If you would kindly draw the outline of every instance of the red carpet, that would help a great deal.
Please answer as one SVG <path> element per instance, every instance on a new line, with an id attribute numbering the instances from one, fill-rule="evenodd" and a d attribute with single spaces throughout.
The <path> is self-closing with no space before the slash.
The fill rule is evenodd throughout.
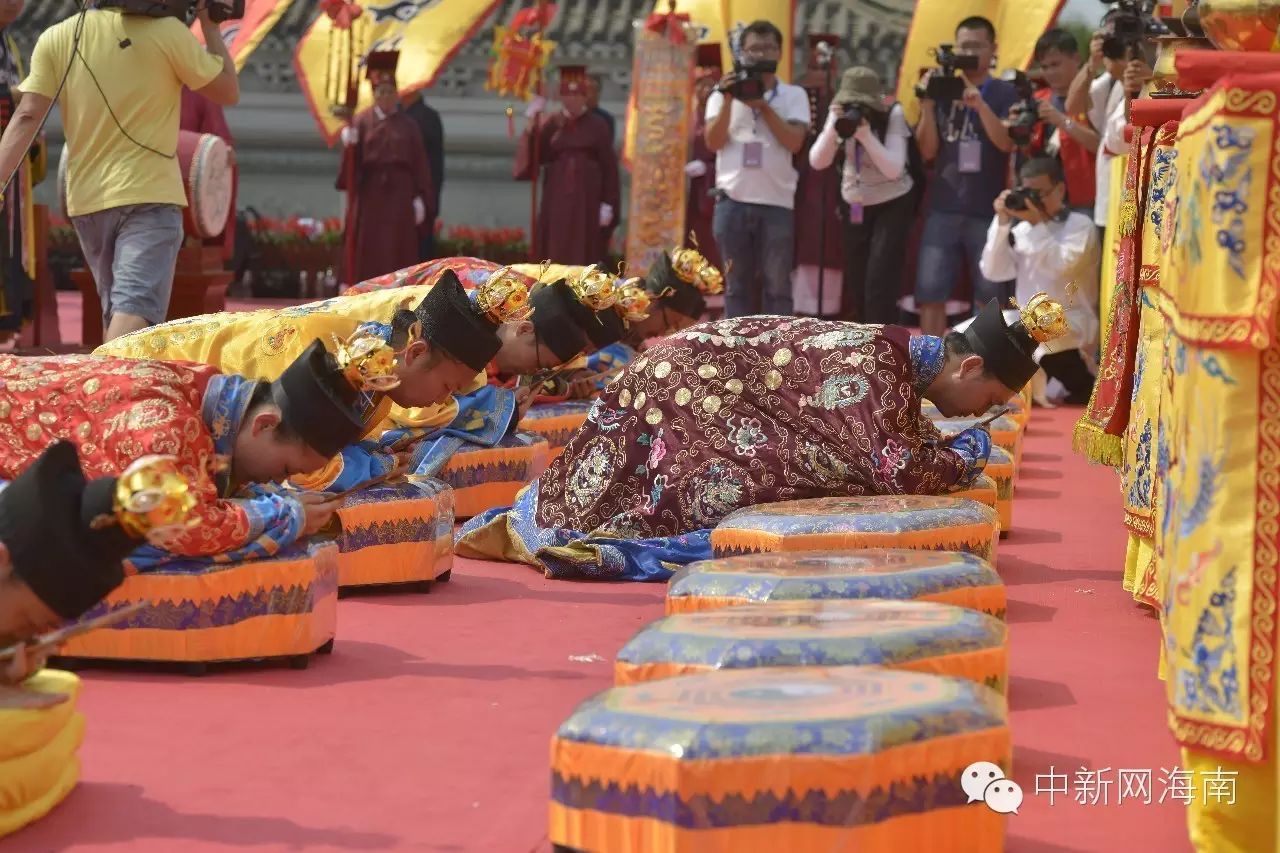
<path id="1" fill-rule="evenodd" d="M 524 567 L 463 561 L 455 567 L 454 580 L 428 595 L 378 596 L 342 601 L 337 649 L 307 670 L 238 668 L 195 680 L 180 675 L 89 671 L 82 706 L 88 717 L 82 785 L 46 820 L 0 844 L 4 850 L 122 849 L 146 851 L 229 849 L 490 851 L 508 853 L 545 850 L 548 741 L 556 726 L 580 700 L 609 685 L 612 655 L 643 623 L 661 615 L 662 586 L 551 583 Z M 1124 542 L 1116 475 L 1068 454 L 1072 412 L 1038 412 L 1028 436 L 1015 513 L 1016 532 L 1001 544 L 999 569 L 1009 585 L 1013 654 L 1011 701 L 1016 750 L 1015 775 L 1027 794 L 1021 815 L 1009 817 L 1009 851 L 1187 850 L 1182 806 L 1116 802 L 1115 769 L 1152 770 L 1155 800 L 1161 795 L 1160 768 L 1176 765 L 1178 754 L 1165 726 L 1162 688 L 1155 675 L 1158 628 L 1120 588 Z M 1055 807 L 1034 794 L 1036 777 L 1052 765 L 1073 783 L 1076 770 L 1111 768 L 1108 804 L 1084 805 L 1060 797 Z"/>

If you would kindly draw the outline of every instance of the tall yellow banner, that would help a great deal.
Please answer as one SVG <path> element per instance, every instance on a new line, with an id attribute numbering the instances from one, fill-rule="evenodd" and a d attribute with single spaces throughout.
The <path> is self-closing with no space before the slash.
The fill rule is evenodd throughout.
<path id="1" fill-rule="evenodd" d="M 363 7 L 363 12 L 353 25 L 351 43 L 360 57 L 374 51 L 400 51 L 397 80 L 402 92 L 429 87 L 457 50 L 477 32 L 499 4 L 498 0 L 376 0 Z M 301 87 L 322 134 L 329 144 L 333 143 L 345 122 L 331 113 L 335 77 L 343 73 L 339 66 L 347 62 L 344 46 L 349 43 L 347 33 L 340 30 L 332 40 L 333 20 L 321 13 L 299 42 L 293 59 Z M 372 92 L 366 80 L 360 80 L 358 111 L 372 106 Z"/>
<path id="2" fill-rule="evenodd" d="M 1032 61 L 1035 42 L 1055 19 L 1066 0 L 920 0 L 915 10 L 900 66 L 897 94 L 912 124 L 919 118 L 919 108 L 914 89 L 922 70 L 937 66 L 930 50 L 942 43 L 954 43 L 956 25 L 966 17 L 980 15 L 990 20 L 997 29 L 996 74 L 1012 69 L 1026 70 Z"/>

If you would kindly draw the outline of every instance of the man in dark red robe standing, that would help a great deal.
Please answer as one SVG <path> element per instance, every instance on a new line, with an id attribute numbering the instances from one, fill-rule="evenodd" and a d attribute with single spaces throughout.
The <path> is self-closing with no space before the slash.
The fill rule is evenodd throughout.
<path id="1" fill-rule="evenodd" d="M 588 109 L 586 70 L 584 66 L 561 66 L 559 92 L 561 110 L 546 116 L 535 101 L 532 119 L 522 135 L 517 151 L 514 175 L 518 180 L 535 180 L 540 169 L 543 174 L 540 205 L 534 239 L 534 257 L 568 265 L 606 262 L 608 250 L 606 236 L 620 219 L 619 166 L 607 120 Z"/>
<path id="2" fill-rule="evenodd" d="M 235 248 L 236 214 L 236 202 L 238 183 L 238 170 L 234 153 L 234 141 L 222 107 L 185 87 L 182 92 L 180 119 L 180 130 L 211 134 L 223 139 L 228 145 L 232 178 L 231 199 L 227 221 L 222 236 L 204 241 L 206 246 L 222 245 L 224 259 L 229 260 L 233 257 Z"/>
<path id="3" fill-rule="evenodd" d="M 345 277 L 349 284 L 417 264 L 419 256 L 419 227 L 436 216 L 436 197 L 422 135 L 416 123 L 401 108 L 395 78 L 399 52 L 372 52 L 366 58 L 366 71 L 374 91 L 374 107 L 360 114 L 341 132 L 345 150 L 336 188 L 347 192 L 345 232 Z"/>
<path id="4" fill-rule="evenodd" d="M 699 44 L 697 49 L 691 144 L 689 158 L 685 168 L 688 184 L 686 204 L 686 244 L 696 248 L 717 268 L 723 268 L 713 229 L 716 155 L 705 142 L 705 113 L 707 99 L 722 76 L 721 44 L 717 43 Z"/>
<path id="5" fill-rule="evenodd" d="M 809 47 L 806 71 L 800 82 L 809 97 L 812 112 L 811 129 L 804 146 L 795 158 L 799 175 L 796 194 L 794 301 L 796 313 L 823 316 L 838 314 L 843 288 L 843 237 L 838 206 L 841 198 L 839 169 L 815 170 L 808 165 L 808 151 L 825 121 L 838 77 L 834 53 L 840 42 L 839 37 L 828 34 L 812 34 L 808 36 Z"/>

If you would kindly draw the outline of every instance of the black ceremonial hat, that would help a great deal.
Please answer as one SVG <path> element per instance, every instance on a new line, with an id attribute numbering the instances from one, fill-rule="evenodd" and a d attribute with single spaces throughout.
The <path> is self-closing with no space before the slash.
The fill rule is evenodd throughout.
<path id="1" fill-rule="evenodd" d="M 455 359 L 478 373 L 484 371 L 487 365 L 498 353 L 502 344 L 496 332 L 496 326 L 480 313 L 468 296 L 455 272 L 448 268 L 440 276 L 437 282 L 413 311 L 421 323 L 424 337 L 434 345 L 442 349 Z"/>
<path id="2" fill-rule="evenodd" d="M 9 551 L 14 573 L 51 609 L 64 619 L 74 619 L 86 612 L 123 582 L 122 560 L 140 544 L 113 523 L 94 531 L 90 525 L 97 516 L 113 514 L 115 478 L 102 478 L 87 484 L 74 444 L 62 440 L 48 448 L 0 493 L 0 539 Z"/>
<path id="3" fill-rule="evenodd" d="M 683 315 L 697 319 L 706 312 L 706 300 L 701 290 L 679 277 L 674 268 L 669 253 L 664 251 L 659 253 L 649 270 L 645 280 L 646 289 L 666 307 Z"/>
<path id="4" fill-rule="evenodd" d="M 1011 390 L 1016 392 L 1025 386 L 1037 372 L 1039 366 L 1032 356 L 1038 346 L 1027 332 L 1013 329 L 1006 323 L 1003 312 L 998 302 L 993 299 L 987 303 L 963 333 L 976 354 L 983 358 L 985 369 Z"/>
<path id="5" fill-rule="evenodd" d="M 327 351 L 322 341 L 317 337 L 272 384 L 273 399 L 280 408 L 283 422 L 314 450 L 327 457 L 332 457 L 363 434 L 365 427 L 361 414 L 361 402 L 357 390 L 345 379 L 333 355 Z"/>
<path id="6" fill-rule="evenodd" d="M 595 312 L 581 302 L 574 296 L 570 312 L 575 321 L 586 334 L 592 345 L 599 349 L 620 341 L 626 333 L 626 324 L 616 310 L 609 308 L 599 312 Z"/>
<path id="7" fill-rule="evenodd" d="M 532 320 L 540 343 L 545 344 L 561 363 L 571 360 L 585 349 L 587 342 L 586 333 L 574 318 L 575 305 L 581 308 L 571 288 L 562 280 L 535 289 L 530 296 L 530 303 L 533 309 Z"/>

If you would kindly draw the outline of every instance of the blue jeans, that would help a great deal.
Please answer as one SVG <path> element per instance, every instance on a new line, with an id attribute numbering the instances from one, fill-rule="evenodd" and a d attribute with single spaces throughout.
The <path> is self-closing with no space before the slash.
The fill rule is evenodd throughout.
<path id="1" fill-rule="evenodd" d="M 725 300 L 725 318 L 759 313 L 789 315 L 794 314 L 791 279 L 794 251 L 794 214 L 792 210 L 776 206 L 735 202 L 725 196 L 716 202 L 713 223 L 713 232 L 726 267 Z M 758 300 L 763 302 L 761 309 L 756 307 Z"/>
<path id="2" fill-rule="evenodd" d="M 968 264 L 974 288 L 974 306 L 979 309 L 994 297 L 1003 304 L 1012 292 L 1011 282 L 991 282 L 982 275 L 979 264 L 992 216 L 969 216 L 964 214 L 933 212 L 927 215 L 919 249 L 915 298 L 917 304 L 945 303 L 952 296 L 964 262 Z"/>
<path id="3" fill-rule="evenodd" d="M 111 317 L 118 312 L 141 317 L 152 325 L 164 322 L 167 315 L 178 254 L 184 235 L 182 207 L 171 204 L 135 204 L 112 208 L 71 218 L 88 267 L 93 276 L 102 306 L 104 330 L 110 323 Z"/>

